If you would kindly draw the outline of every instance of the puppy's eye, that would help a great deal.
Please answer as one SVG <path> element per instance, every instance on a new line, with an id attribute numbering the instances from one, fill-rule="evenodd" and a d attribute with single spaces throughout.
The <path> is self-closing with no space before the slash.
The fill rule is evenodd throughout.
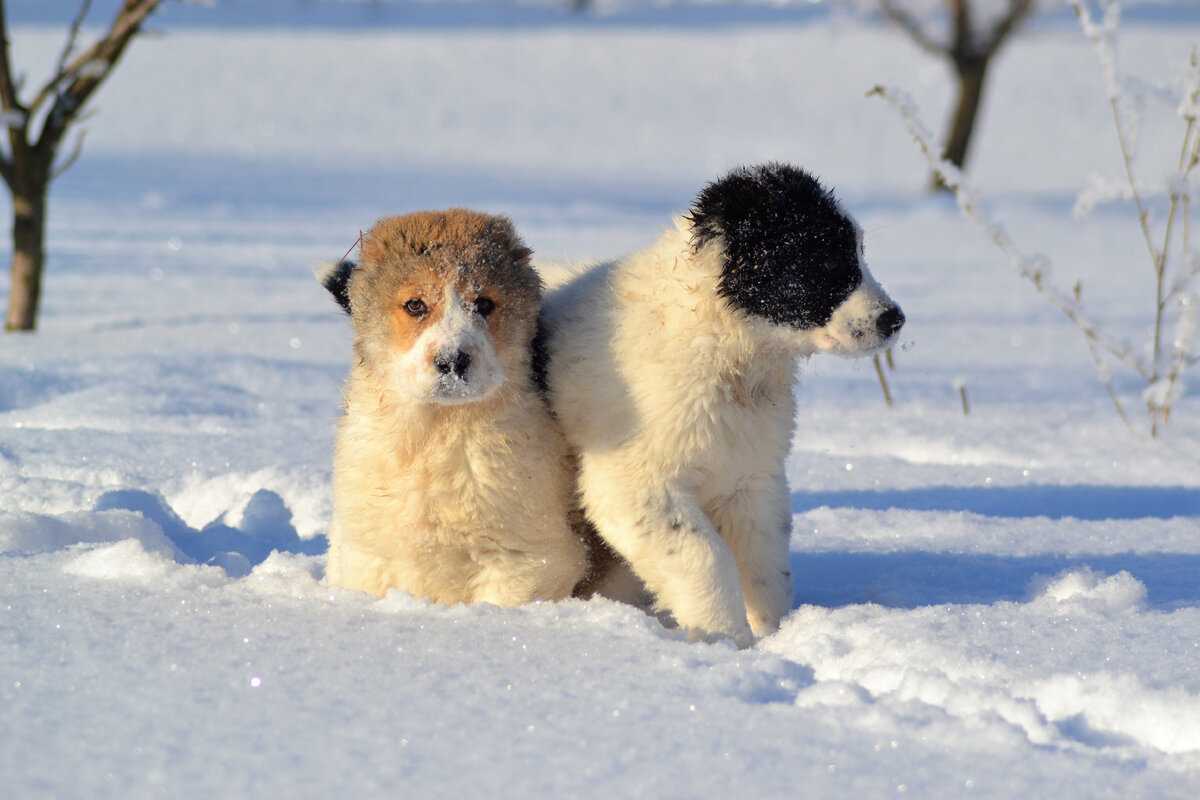
<path id="1" fill-rule="evenodd" d="M 495 302 L 489 298 L 485 297 L 479 297 L 475 302 L 475 309 L 481 316 L 486 317 L 490 315 L 495 310 Z"/>
<path id="2" fill-rule="evenodd" d="M 414 298 L 405 302 L 403 305 L 404 310 L 411 316 L 418 317 L 424 316 L 428 311 L 428 307 L 424 301 L 418 298 Z"/>

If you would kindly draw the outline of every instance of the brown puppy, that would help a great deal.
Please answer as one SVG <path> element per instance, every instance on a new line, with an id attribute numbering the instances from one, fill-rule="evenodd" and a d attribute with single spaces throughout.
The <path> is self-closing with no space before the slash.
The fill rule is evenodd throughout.
<path id="1" fill-rule="evenodd" d="M 563 439 L 535 389 L 530 371 L 530 348 L 542 295 L 541 280 L 529 264 L 530 253 L 506 218 L 454 208 L 382 219 L 363 239 L 359 266 L 345 262 L 325 272 L 321 280 L 350 314 L 355 336 L 355 359 L 345 392 L 346 412 L 339 431 L 333 470 L 334 517 L 329 536 L 328 579 L 335 584 L 380 595 L 393 587 L 443 603 L 489 602 L 506 606 L 567 597 L 585 572 L 587 558 L 584 545 L 567 525 L 572 493 L 572 469 Z"/>

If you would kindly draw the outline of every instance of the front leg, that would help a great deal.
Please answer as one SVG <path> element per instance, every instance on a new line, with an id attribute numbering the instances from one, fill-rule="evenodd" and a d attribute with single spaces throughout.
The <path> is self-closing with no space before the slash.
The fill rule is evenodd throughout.
<path id="1" fill-rule="evenodd" d="M 751 627 L 756 636 L 765 636 L 777 630 L 782 619 L 791 609 L 794 598 L 794 584 L 790 566 L 790 545 L 791 523 L 790 497 L 785 479 L 782 474 L 757 473 L 741 479 L 733 492 L 716 498 L 706 504 L 710 516 L 735 558 Z"/>
<path id="2" fill-rule="evenodd" d="M 618 471 L 605 469 L 585 459 L 580 471 L 580 487 L 587 515 L 603 538 L 622 556 L 656 599 L 657 608 L 670 612 L 692 640 L 732 639 L 740 648 L 754 644 L 734 556 L 704 513 L 692 491 L 673 485 L 648 485 L 644 476 L 624 476 Z"/>

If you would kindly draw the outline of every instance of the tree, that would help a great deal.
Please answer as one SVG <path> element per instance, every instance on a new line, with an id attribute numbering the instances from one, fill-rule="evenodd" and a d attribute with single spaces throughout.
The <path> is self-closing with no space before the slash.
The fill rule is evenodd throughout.
<path id="1" fill-rule="evenodd" d="M 956 105 L 943 140 L 945 160 L 961 170 L 965 165 L 983 96 L 988 69 L 992 59 L 1011 35 L 1033 11 L 1035 0 L 938 0 L 938 4 L 910 0 L 874 0 L 884 18 L 899 26 L 917 44 L 928 52 L 950 62 L 957 81 Z M 946 189 L 936 172 L 931 180 L 933 188 Z M 945 14 L 940 13 L 939 4 L 944 7 Z"/>
<path id="2" fill-rule="evenodd" d="M 132 39 L 140 32 L 143 21 L 165 0 L 123 0 L 110 28 L 86 50 L 76 52 L 81 28 L 91 6 L 91 0 L 83 0 L 51 77 L 24 103 L 18 95 L 21 87 L 14 77 L 11 62 L 5 1 L 0 0 L 0 120 L 7 128 L 8 150 L 0 153 L 0 173 L 11 194 L 13 211 L 11 288 L 5 328 L 10 331 L 31 331 L 36 326 L 45 256 L 45 234 L 47 201 L 50 184 L 79 157 L 82 135 L 62 162 L 58 161 L 59 150 L 72 127 L 81 120 L 88 100 L 109 76 Z"/>

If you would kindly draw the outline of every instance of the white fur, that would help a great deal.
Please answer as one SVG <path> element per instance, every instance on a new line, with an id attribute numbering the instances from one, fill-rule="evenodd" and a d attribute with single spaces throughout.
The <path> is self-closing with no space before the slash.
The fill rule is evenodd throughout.
<path id="1" fill-rule="evenodd" d="M 427 327 L 408 351 L 393 354 L 396 389 L 418 400 L 444 404 L 469 403 L 484 399 L 499 387 L 503 380 L 503 371 L 489 336 L 485 320 L 471 309 L 452 287 L 447 286 L 442 301 L 445 311 L 436 323 Z M 471 366 L 465 379 L 452 372 L 442 372 L 435 367 L 435 360 L 440 355 L 451 357 L 456 352 L 466 353 L 471 359 Z"/>
<path id="2" fill-rule="evenodd" d="M 824 328 L 806 332 L 775 325 L 731 307 L 716 291 L 724 258 L 719 245 L 692 252 L 688 222 L 677 218 L 675 227 L 648 249 L 619 262 L 597 265 L 550 293 L 542 313 L 549 332 L 551 401 L 579 463 L 579 488 L 585 511 L 604 539 L 620 553 L 657 600 L 693 638 L 730 637 L 742 647 L 776 629 L 793 602 L 793 584 L 789 568 L 790 498 L 783 467 L 790 447 L 795 411 L 793 390 L 798 359 L 823 350 L 850 356 L 886 345 L 871 323 L 892 303 L 869 275 Z"/>

